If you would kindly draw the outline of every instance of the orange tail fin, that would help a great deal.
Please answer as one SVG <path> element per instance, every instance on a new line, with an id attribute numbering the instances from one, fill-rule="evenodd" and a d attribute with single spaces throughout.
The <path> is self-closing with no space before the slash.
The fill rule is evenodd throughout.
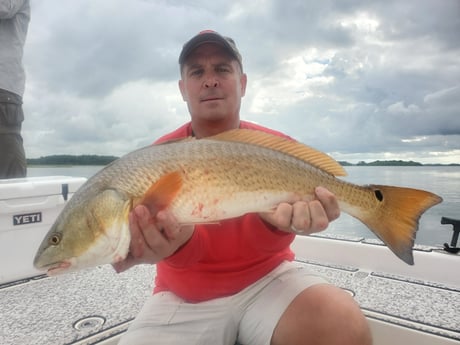
<path id="1" fill-rule="evenodd" d="M 371 185 L 369 186 L 378 202 L 378 207 L 357 217 L 373 231 L 398 257 L 408 264 L 413 265 L 414 263 L 412 251 L 420 217 L 427 209 L 441 202 L 442 198 L 432 193 L 426 191 L 408 188 L 378 185 Z"/>

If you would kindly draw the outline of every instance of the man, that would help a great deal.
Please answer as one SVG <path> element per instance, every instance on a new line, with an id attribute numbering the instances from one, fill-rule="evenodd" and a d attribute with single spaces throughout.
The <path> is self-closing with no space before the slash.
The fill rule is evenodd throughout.
<path id="1" fill-rule="evenodd" d="M 21 126 L 24 119 L 22 107 L 22 98 L 25 86 L 25 75 L 22 63 L 23 49 L 27 33 L 30 16 L 30 9 L 29 0 L 0 0 L 0 178 L 7 178 L 22 177 L 26 176 L 26 161 L 21 134 Z"/>
<path id="2" fill-rule="evenodd" d="M 328 190 L 318 187 L 315 200 L 280 204 L 273 213 L 253 214 L 215 224 L 191 226 L 179 226 L 172 215 L 163 210 L 152 216 L 144 206 L 137 206 L 130 216 L 131 241 L 129 258 L 114 266 L 118 272 L 138 263 L 157 263 L 154 291 L 119 344 L 196 344 L 231 345 L 235 343 L 264 345 L 327 344 L 371 344 L 371 337 L 365 318 L 350 295 L 292 262 L 294 256 L 289 247 L 295 236 L 324 230 L 330 222 L 339 216 L 338 201 Z M 281 133 L 240 120 L 239 112 L 241 99 L 245 93 L 247 78 L 243 71 L 242 60 L 233 40 L 212 31 L 203 31 L 185 44 L 179 58 L 181 77 L 179 89 L 191 115 L 191 122 L 161 138 L 157 142 L 191 135 L 201 138 L 239 127 L 267 131 L 277 135 Z"/>

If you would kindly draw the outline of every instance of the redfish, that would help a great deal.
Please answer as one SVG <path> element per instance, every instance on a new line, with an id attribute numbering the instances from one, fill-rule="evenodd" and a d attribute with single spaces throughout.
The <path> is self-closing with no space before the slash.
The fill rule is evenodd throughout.
<path id="1" fill-rule="evenodd" d="M 134 151 L 115 161 L 90 178 L 74 195 L 65 206 L 39 247 L 34 262 L 36 268 L 48 271 L 49 275 L 76 269 L 121 261 L 127 256 L 130 242 L 128 215 L 135 205 L 143 204 L 154 210 L 167 209 L 172 213 L 180 224 L 197 224 L 212 223 L 250 213 L 267 212 L 273 211 L 280 202 L 292 203 L 313 198 L 315 186 L 324 186 L 336 195 L 341 210 L 360 220 L 401 259 L 408 264 L 414 264 L 412 250 L 420 216 L 429 208 L 443 200 L 431 192 L 409 188 L 380 185 L 359 186 L 337 178 L 346 175 L 342 166 L 328 155 L 292 140 L 254 130 L 237 129 L 202 139 L 186 139 L 150 146 Z"/>

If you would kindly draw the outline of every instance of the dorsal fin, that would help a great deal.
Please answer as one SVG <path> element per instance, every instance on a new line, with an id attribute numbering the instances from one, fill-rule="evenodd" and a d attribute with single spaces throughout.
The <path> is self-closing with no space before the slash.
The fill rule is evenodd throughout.
<path id="1" fill-rule="evenodd" d="M 188 136 L 186 137 L 178 138 L 174 138 L 163 141 L 158 143 L 154 143 L 154 145 L 165 145 L 173 143 L 182 142 L 192 141 L 196 140 L 196 138 L 192 136 Z"/>
<path id="2" fill-rule="evenodd" d="M 261 131 L 249 129 L 234 129 L 206 138 L 210 140 L 215 140 L 237 142 L 255 145 L 271 149 L 290 155 L 316 167 L 326 172 L 335 176 L 345 176 L 346 172 L 340 164 L 332 158 L 326 154 L 303 144 L 299 142 Z"/>

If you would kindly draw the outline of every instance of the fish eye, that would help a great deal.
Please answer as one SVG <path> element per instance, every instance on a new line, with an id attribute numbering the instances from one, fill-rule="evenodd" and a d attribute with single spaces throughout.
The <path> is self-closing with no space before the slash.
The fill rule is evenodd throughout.
<path id="1" fill-rule="evenodd" d="M 56 233 L 52 235 L 49 239 L 49 244 L 55 246 L 59 244 L 61 240 L 61 235 L 58 233 Z"/>

